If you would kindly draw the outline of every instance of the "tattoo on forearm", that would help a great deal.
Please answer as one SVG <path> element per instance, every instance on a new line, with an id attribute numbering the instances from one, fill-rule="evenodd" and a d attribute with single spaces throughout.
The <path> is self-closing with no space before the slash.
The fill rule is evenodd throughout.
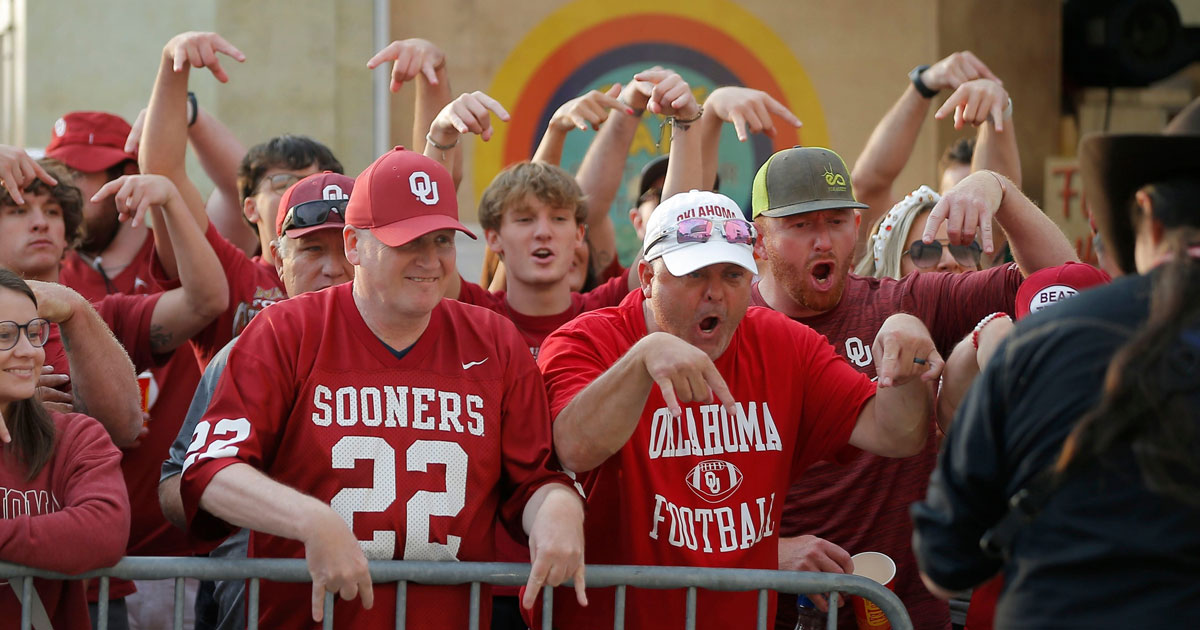
<path id="1" fill-rule="evenodd" d="M 160 324 L 151 325 L 150 333 L 151 350 L 157 353 L 170 349 L 173 341 L 174 333 L 168 331 Z"/>

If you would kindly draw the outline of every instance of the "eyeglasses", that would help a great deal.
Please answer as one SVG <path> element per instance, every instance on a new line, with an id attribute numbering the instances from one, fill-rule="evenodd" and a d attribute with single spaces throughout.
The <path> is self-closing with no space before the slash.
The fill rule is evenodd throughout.
<path id="1" fill-rule="evenodd" d="M 674 225 L 664 229 L 653 239 L 645 249 L 644 256 L 656 245 L 674 234 L 678 244 L 707 242 L 713 234 L 713 228 L 719 226 L 722 234 L 727 242 L 735 244 L 754 245 L 756 238 L 756 230 L 752 224 L 742 219 L 723 219 L 694 218 L 683 220 Z"/>
<path id="2" fill-rule="evenodd" d="M 278 173 L 265 177 L 260 181 L 259 188 L 261 191 L 263 182 L 267 182 L 270 190 L 274 192 L 282 194 L 292 185 L 302 179 L 302 177 L 293 173 Z"/>
<path id="3" fill-rule="evenodd" d="M 20 336 L 23 330 L 32 347 L 43 347 L 50 337 L 50 322 L 42 318 L 35 318 L 24 324 L 19 324 L 13 321 L 0 321 L 0 351 L 14 348 L 19 342 Z"/>
<path id="4" fill-rule="evenodd" d="M 298 229 L 316 226 L 327 223 L 331 213 L 336 214 L 338 223 L 345 223 L 344 216 L 349 199 L 339 199 L 337 200 L 316 200 L 302 203 L 290 208 L 282 223 L 281 234 L 285 234 L 290 229 Z"/>
<path id="5" fill-rule="evenodd" d="M 914 265 L 921 269 L 929 269 L 937 266 L 942 256 L 943 244 L 938 240 L 928 244 L 919 239 L 911 244 L 908 253 Z M 958 263 L 965 267 L 979 267 L 980 257 L 982 249 L 978 241 L 974 241 L 968 245 L 947 245 L 951 254 Z"/>

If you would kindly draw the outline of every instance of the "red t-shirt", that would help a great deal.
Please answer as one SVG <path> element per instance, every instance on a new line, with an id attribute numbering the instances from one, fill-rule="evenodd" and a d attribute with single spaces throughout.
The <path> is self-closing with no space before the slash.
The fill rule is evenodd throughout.
<path id="1" fill-rule="evenodd" d="M 181 491 L 192 530 L 202 537 L 225 534 L 228 526 L 199 509 L 199 500 L 214 474 L 233 463 L 246 462 L 274 479 L 331 504 L 358 536 L 368 559 L 493 561 L 493 531 L 498 513 L 512 533 L 522 535 L 521 512 L 534 490 L 549 482 L 571 483 L 554 460 L 544 385 L 523 341 L 509 322 L 485 310 L 445 299 L 433 310 L 426 331 L 400 360 L 369 330 L 354 302 L 350 283 L 283 301 L 254 318 L 233 348 L 209 409 L 199 424 L 185 461 Z M 408 628 L 467 627 L 469 588 L 408 585 Z M 314 627 L 309 615 L 310 584 L 262 584 L 261 627 Z M 381 627 L 394 621 L 395 586 L 376 586 L 373 610 L 363 610 L 360 601 L 336 601 L 337 627 Z M 251 557 L 305 557 L 301 542 L 254 532 L 249 540 Z"/>
<path id="2" fill-rule="evenodd" d="M 211 221 L 205 235 L 221 264 L 228 282 L 229 292 L 228 309 L 204 329 L 190 339 L 202 372 L 215 354 L 242 331 L 254 316 L 268 306 L 287 298 L 284 286 L 274 266 L 266 263 L 259 257 L 250 258 L 221 235 Z M 166 288 L 180 287 L 179 279 L 168 280 L 156 253 L 152 270 L 155 283 Z"/>
<path id="3" fill-rule="evenodd" d="M 863 405 L 875 394 L 874 384 L 848 366 L 819 334 L 768 309 L 750 308 L 716 364 L 739 407 L 735 418 L 730 418 L 718 404 L 685 404 L 680 420 L 672 421 L 659 389 L 653 386 L 636 429 L 625 446 L 596 469 L 576 476 L 588 495 L 587 556 L 588 563 L 773 569 L 778 567 L 778 530 L 784 495 L 791 482 L 813 463 L 832 456 L 846 445 Z M 647 334 L 641 292 L 632 292 L 616 307 L 585 314 L 546 338 L 538 361 L 546 380 L 553 417 Z M 625 626 L 634 630 L 682 626 L 685 591 L 654 591 L 629 588 Z M 752 625 L 757 609 L 757 593 L 705 592 L 698 597 L 697 628 L 743 628 Z M 612 628 L 612 589 L 589 593 L 590 607 L 582 610 L 566 590 L 555 597 L 556 626 L 564 628 Z"/>
<path id="4" fill-rule="evenodd" d="M 474 283 L 462 280 L 458 301 L 486 308 L 502 315 L 511 321 L 525 339 L 533 356 L 537 358 L 542 341 L 552 332 L 583 313 L 605 307 L 616 306 L 629 293 L 627 273 L 611 279 L 587 293 L 571 292 L 571 303 L 568 309 L 558 314 L 545 316 L 534 316 L 522 314 L 511 307 L 507 301 L 507 293 L 503 291 L 491 292 Z"/>
<path id="5" fill-rule="evenodd" d="M 74 289 L 91 302 L 97 302 L 106 295 L 112 293 L 150 293 L 155 291 L 150 273 L 151 264 L 154 254 L 154 238 L 148 233 L 145 240 L 130 263 L 110 279 L 88 263 L 74 249 L 68 252 L 61 263 L 59 282 Z"/>
<path id="6" fill-rule="evenodd" d="M 904 603 L 916 628 L 950 628 L 948 603 L 931 595 L 921 582 L 912 548 L 912 525 L 908 510 L 911 504 L 922 499 L 936 461 L 937 447 L 933 422 L 924 452 L 910 458 L 887 458 L 859 451 L 844 466 L 827 463 L 816 464 L 789 490 L 780 531 L 782 536 L 814 535 L 839 545 L 852 555 L 866 551 L 884 552 L 896 561 L 895 592 Z M 850 274 L 840 305 L 823 314 L 798 320 L 821 334 L 863 375 L 876 379 L 875 360 L 871 349 L 878 329 L 889 316 L 901 312 L 913 314 L 927 325 L 942 357 L 948 357 L 954 345 L 968 333 L 982 317 L 997 311 L 1012 312 L 1016 291 L 1024 278 L 1014 263 L 984 271 L 960 274 L 914 273 L 901 280 L 868 278 Z M 776 628 L 792 628 L 795 621 L 794 596 L 782 596 Z M 750 304 L 768 307 L 755 284 Z M 854 628 L 853 615 L 843 615 L 847 628 Z"/>
<path id="7" fill-rule="evenodd" d="M 147 295 L 109 295 L 91 304 L 129 356 L 136 370 L 142 370 L 161 365 L 165 359 L 165 355 L 157 355 L 151 350 L 150 329 L 154 310 L 162 293 Z M 53 366 L 55 373 L 70 375 L 69 364 L 58 324 L 52 324 L 50 336 L 44 346 L 45 364 Z M 69 382 L 62 391 L 71 391 Z"/>
<path id="8" fill-rule="evenodd" d="M 121 454 L 113 445 L 104 428 L 95 420 L 85 415 L 50 412 L 56 433 L 53 455 L 34 478 L 27 481 L 27 467 L 7 452 L 0 459 L 0 487 L 4 500 L 0 508 L 0 560 L 57 572 L 76 574 L 114 564 L 123 555 L 129 530 L 130 508 L 119 465 Z M 83 582 L 35 579 L 34 585 L 54 628 L 90 628 Z M 15 589 L 21 588 L 20 581 L 0 582 L 0 619 L 6 619 L 5 626 L 17 627 L 21 608 Z"/>

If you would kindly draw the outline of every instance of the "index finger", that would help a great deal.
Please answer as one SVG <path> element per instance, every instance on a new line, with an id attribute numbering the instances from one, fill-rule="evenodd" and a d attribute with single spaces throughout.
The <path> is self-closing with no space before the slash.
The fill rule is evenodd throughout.
<path id="1" fill-rule="evenodd" d="M 3 443 L 7 443 L 11 442 L 11 436 L 9 432 L 5 422 L 2 414 L 0 414 L 0 439 Z"/>
<path id="2" fill-rule="evenodd" d="M 673 383 L 669 379 L 655 379 L 660 389 L 661 394 L 669 410 L 673 417 L 678 418 L 681 414 L 681 409 L 674 391 Z"/>
<path id="3" fill-rule="evenodd" d="M 658 83 L 676 73 L 669 70 L 661 69 L 653 69 L 640 72 L 634 75 L 634 79 L 640 81 L 644 81 L 652 83 Z"/>
<path id="4" fill-rule="evenodd" d="M 957 107 L 966 97 L 957 89 L 943 104 L 934 115 L 935 119 L 941 120 L 950 113 L 954 111 Z"/>
<path id="5" fill-rule="evenodd" d="M 362 604 L 365 609 L 370 609 L 373 605 L 373 586 L 369 573 L 366 573 L 363 579 L 357 583 L 358 593 L 362 601 Z"/>
<path id="6" fill-rule="evenodd" d="M 129 177 L 124 175 L 105 184 L 95 193 L 91 199 L 93 202 L 98 201 L 112 195 L 120 189 L 128 178 Z"/>
<path id="7" fill-rule="evenodd" d="M 880 340 L 884 347 L 884 352 L 883 359 L 880 363 L 877 372 L 879 386 L 884 387 L 891 387 L 893 376 L 898 373 L 899 351 L 895 343 L 888 343 L 886 336 Z"/>
<path id="8" fill-rule="evenodd" d="M 245 62 L 245 54 L 236 47 L 219 35 L 215 35 L 213 42 L 214 48 L 218 51 L 223 53 L 240 62 Z"/>
<path id="9" fill-rule="evenodd" d="M 585 574 L 585 565 L 580 563 L 573 577 L 573 583 L 578 603 L 585 608 L 588 604 L 586 593 Z"/>
<path id="10" fill-rule="evenodd" d="M 322 622 L 324 610 L 325 590 L 323 583 L 314 582 L 313 586 L 311 604 L 311 609 L 312 617 L 315 622 Z"/>
<path id="11" fill-rule="evenodd" d="M 536 602 L 538 596 L 541 592 L 542 587 L 545 583 L 546 574 L 548 570 L 543 560 L 542 562 L 536 562 L 532 565 L 530 574 L 525 588 L 525 592 L 522 601 L 522 607 L 526 610 L 531 610 Z"/>
<path id="12" fill-rule="evenodd" d="M 502 120 L 506 122 L 511 119 L 510 115 L 500 103 L 486 94 L 479 92 L 477 95 L 478 100 L 486 107 L 497 115 Z"/>
<path id="13" fill-rule="evenodd" d="M 58 181 L 52 176 L 35 160 L 31 160 L 30 162 L 35 173 L 38 179 L 49 185 L 54 186 L 58 184 Z"/>
<path id="14" fill-rule="evenodd" d="M 614 97 L 603 93 L 598 93 L 594 98 L 594 100 L 606 108 L 613 109 L 626 110 L 628 109 L 626 105 Z"/>
<path id="15" fill-rule="evenodd" d="M 803 124 L 796 115 L 775 99 L 768 95 L 766 99 L 765 104 L 768 110 L 786 121 L 790 124 L 796 127 L 801 127 Z"/>
<path id="16" fill-rule="evenodd" d="M 731 416 L 736 413 L 736 402 L 725 381 L 715 366 L 710 362 L 704 373 L 705 381 Z"/>
<path id="17" fill-rule="evenodd" d="M 400 42 L 395 41 L 386 46 L 370 58 L 367 63 L 368 69 L 374 69 L 382 63 L 389 60 L 395 60 L 398 55 L 395 49 L 400 45 Z"/>
<path id="18" fill-rule="evenodd" d="M 943 196 L 935 205 L 927 220 L 925 229 L 922 235 L 922 241 L 926 243 L 932 243 L 941 224 L 945 219 L 949 211 L 949 204 L 946 196 Z"/>

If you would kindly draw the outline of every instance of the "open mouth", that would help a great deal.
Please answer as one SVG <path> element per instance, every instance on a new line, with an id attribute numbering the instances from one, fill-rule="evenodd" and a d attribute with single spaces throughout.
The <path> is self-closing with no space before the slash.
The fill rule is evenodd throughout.
<path id="1" fill-rule="evenodd" d="M 546 248 L 539 248 L 532 253 L 532 256 L 540 260 L 547 260 L 553 257 L 553 252 Z"/>
<path id="2" fill-rule="evenodd" d="M 702 333 L 711 333 L 716 329 L 720 322 L 720 318 L 715 316 L 709 316 L 700 320 L 699 324 L 699 328 Z"/>
<path id="3" fill-rule="evenodd" d="M 824 287 L 831 284 L 834 267 L 833 262 L 820 262 L 815 264 L 811 268 L 811 272 L 814 282 L 820 287 Z"/>

